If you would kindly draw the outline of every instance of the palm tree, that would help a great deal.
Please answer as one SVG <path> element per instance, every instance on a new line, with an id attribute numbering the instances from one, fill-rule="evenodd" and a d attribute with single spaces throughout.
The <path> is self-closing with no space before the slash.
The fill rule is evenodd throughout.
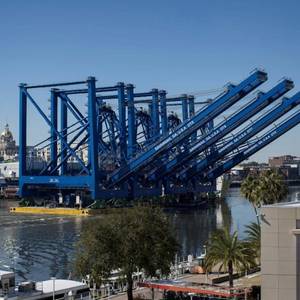
<path id="1" fill-rule="evenodd" d="M 260 222 L 258 212 L 258 207 L 260 206 L 259 191 L 258 193 L 259 180 L 257 176 L 249 175 L 243 180 L 243 181 L 241 185 L 241 192 L 244 197 L 249 200 L 253 207 L 256 215 L 258 225 Z"/>
<path id="2" fill-rule="evenodd" d="M 256 215 L 257 219 L 257 223 L 260 224 L 260 221 L 258 213 L 258 208 L 263 204 L 270 204 L 279 202 L 287 195 L 288 191 L 287 187 L 283 180 L 283 177 L 275 170 L 267 170 L 255 176 L 251 175 L 248 175 L 241 185 L 241 192 L 249 201 L 253 205 Z"/>
<path id="3" fill-rule="evenodd" d="M 259 179 L 259 196 L 262 204 L 271 204 L 279 202 L 286 197 L 286 196 L 288 192 L 287 185 L 283 182 L 284 178 L 275 170 L 268 170 L 261 173 Z"/>
<path id="4" fill-rule="evenodd" d="M 250 224 L 246 226 L 246 228 L 245 232 L 247 235 L 247 237 L 246 242 L 248 247 L 252 249 L 260 265 L 261 244 L 261 229 L 260 225 L 254 222 L 251 222 Z"/>
<path id="5" fill-rule="evenodd" d="M 241 271 L 245 269 L 249 269 L 255 262 L 253 251 L 248 247 L 246 247 L 246 243 L 238 239 L 238 234 L 236 230 L 232 235 L 228 229 L 218 229 L 212 236 L 208 245 L 207 250 L 207 254 L 205 260 L 205 266 L 208 271 L 211 271 L 213 267 L 219 266 L 219 271 L 223 271 L 228 272 L 229 278 L 229 286 L 233 288 L 233 273 L 234 269 Z"/>

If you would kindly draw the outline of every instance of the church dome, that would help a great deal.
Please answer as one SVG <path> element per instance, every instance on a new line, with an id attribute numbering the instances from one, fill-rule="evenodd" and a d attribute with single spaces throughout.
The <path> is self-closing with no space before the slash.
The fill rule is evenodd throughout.
<path id="1" fill-rule="evenodd" d="M 10 130 L 9 131 L 9 126 L 7 123 L 4 130 L 1 134 L 1 140 L 4 141 L 11 141 L 13 140 L 13 136 Z"/>
<path id="2" fill-rule="evenodd" d="M 7 124 L 6 124 L 3 132 L 1 133 L 0 138 L 0 157 L 5 160 L 8 160 L 15 159 L 18 149 L 12 133 L 9 129 L 9 125 Z"/>

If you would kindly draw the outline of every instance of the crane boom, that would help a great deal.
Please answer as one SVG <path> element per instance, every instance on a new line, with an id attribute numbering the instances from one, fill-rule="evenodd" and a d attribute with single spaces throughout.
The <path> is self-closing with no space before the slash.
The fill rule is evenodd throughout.
<path id="1" fill-rule="evenodd" d="M 210 171 L 205 176 L 207 180 L 212 180 L 220 176 L 244 160 L 248 158 L 272 142 L 291 129 L 300 123 L 300 111 L 298 111 L 291 117 L 289 117 L 277 126 L 266 133 L 260 137 L 254 142 L 245 150 L 238 153 L 220 165 L 216 167 Z"/>
<path id="2" fill-rule="evenodd" d="M 261 131 L 288 112 L 296 106 L 300 104 L 300 92 L 289 98 L 284 98 L 280 104 L 270 111 L 269 111 L 260 118 L 236 134 L 233 138 L 226 142 L 222 145 L 211 155 L 205 157 L 195 162 L 192 166 L 187 169 L 180 172 L 179 178 L 182 180 L 187 180 L 200 173 L 210 166 L 213 166 L 217 161 L 221 159 L 248 140 Z"/>
<path id="3" fill-rule="evenodd" d="M 183 163 L 191 159 L 210 147 L 217 141 L 242 124 L 268 105 L 276 100 L 287 92 L 292 89 L 294 85 L 292 81 L 285 79 L 266 93 L 262 93 L 255 99 L 242 109 L 231 116 L 231 117 L 220 124 L 211 131 L 201 137 L 192 144 L 166 163 L 161 165 L 158 169 L 154 170 L 150 176 L 151 180 L 157 180 L 172 172 L 177 168 L 181 167 Z"/>
<path id="4" fill-rule="evenodd" d="M 111 186 L 113 186 L 117 183 L 131 176 L 133 173 L 142 168 L 162 154 L 174 147 L 190 136 L 201 127 L 220 114 L 236 102 L 252 91 L 257 87 L 267 80 L 267 73 L 257 70 L 242 82 L 235 86 L 231 85 L 226 93 L 221 95 L 209 105 L 205 107 L 197 113 L 191 118 L 187 120 L 180 125 L 170 134 L 162 138 L 144 152 L 131 160 L 127 165 L 119 169 L 110 176 Z"/>

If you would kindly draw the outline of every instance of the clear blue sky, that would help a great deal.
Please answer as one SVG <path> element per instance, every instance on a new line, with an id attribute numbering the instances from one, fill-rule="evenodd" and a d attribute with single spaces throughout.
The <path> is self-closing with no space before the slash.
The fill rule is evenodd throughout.
<path id="1" fill-rule="evenodd" d="M 0 55 L 0 127 L 8 121 L 17 137 L 18 107 L 18 82 L 39 83 L 84 79 L 90 75 L 96 76 L 100 83 L 114 83 L 119 81 L 132 82 L 141 90 L 147 90 L 154 87 L 165 88 L 171 94 L 221 87 L 229 81 L 238 81 L 244 78 L 256 67 L 263 67 L 269 72 L 269 82 L 265 87 L 269 87 L 285 75 L 295 80 L 296 87 L 290 94 L 300 90 L 300 24 L 299 19 L 300 1 L 254 0 L 249 1 L 235 0 L 194 0 L 190 1 L 174 0 L 155 0 L 99 1 L 54 0 L 50 1 L 30 0 L 0 1 L 0 36 L 1 40 Z M 299 126 L 254 157 L 260 160 L 282 153 L 300 155 Z M 39 135 L 38 125 L 35 134 Z"/>

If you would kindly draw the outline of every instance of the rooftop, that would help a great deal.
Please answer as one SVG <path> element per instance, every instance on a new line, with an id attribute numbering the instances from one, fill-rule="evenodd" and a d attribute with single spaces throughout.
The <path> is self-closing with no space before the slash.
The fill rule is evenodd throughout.
<path id="1" fill-rule="evenodd" d="M 297 208 L 299 207 L 300 209 L 300 201 L 292 201 L 290 202 L 285 202 L 277 203 L 268 205 L 264 205 L 261 207 L 269 207 L 284 208 L 288 207 L 293 208 L 293 207 Z"/>
<path id="2" fill-rule="evenodd" d="M 203 283 L 190 282 L 179 280 L 155 280 L 153 281 L 147 281 L 137 284 L 141 287 L 145 287 L 152 288 L 160 290 L 169 291 L 188 293 L 193 293 L 193 294 L 216 297 L 227 298 L 239 297 L 250 291 L 250 289 L 246 287 L 238 287 L 230 288 L 222 286 Z"/>
<path id="3" fill-rule="evenodd" d="M 0 270 L 0 276 L 9 275 L 14 275 L 14 272 L 10 271 Z"/>
<path id="4" fill-rule="evenodd" d="M 53 283 L 56 292 L 66 290 L 76 289 L 81 288 L 85 288 L 87 287 L 84 283 L 76 281 L 59 279 L 52 280 L 53 279 L 44 281 L 40 282 L 37 282 L 37 286 L 41 286 L 42 288 L 43 293 L 49 293 L 53 292 Z"/>

